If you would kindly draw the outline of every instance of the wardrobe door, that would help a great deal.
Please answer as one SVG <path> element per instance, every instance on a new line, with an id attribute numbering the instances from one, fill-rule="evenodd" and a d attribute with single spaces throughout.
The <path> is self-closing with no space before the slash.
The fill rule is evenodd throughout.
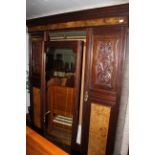
<path id="1" fill-rule="evenodd" d="M 30 113 L 32 124 L 35 127 L 39 129 L 43 128 L 42 127 L 42 118 L 41 120 L 42 114 L 42 107 L 41 102 L 42 104 L 41 97 L 41 85 L 43 61 L 43 50 L 44 46 L 43 37 L 43 33 L 34 33 L 36 34 L 31 34 L 31 42 L 30 59 L 30 70 L 29 68 L 30 74 L 30 86 L 31 84 L 30 91 L 30 98 L 31 102 L 30 109 Z"/>
<path id="2" fill-rule="evenodd" d="M 83 41 L 51 41 L 45 43 L 46 61 L 46 67 L 45 71 L 46 75 L 46 111 L 44 115 L 45 117 L 45 136 L 54 143 L 66 151 L 71 152 L 71 149 L 78 149 L 78 144 L 76 143 L 78 123 L 79 121 L 80 97 L 81 79 L 82 59 Z"/>
<path id="3" fill-rule="evenodd" d="M 119 99 L 121 84 L 121 73 L 123 64 L 124 54 L 125 36 L 126 32 L 125 28 L 119 27 L 111 27 L 107 28 L 98 28 L 90 29 L 89 32 L 88 41 L 89 47 L 87 51 L 87 58 L 85 77 L 84 111 L 82 112 L 86 114 L 83 118 L 83 139 L 82 141 L 84 154 L 91 155 L 112 155 L 114 145 L 115 135 L 116 126 L 118 113 L 119 103 Z"/>

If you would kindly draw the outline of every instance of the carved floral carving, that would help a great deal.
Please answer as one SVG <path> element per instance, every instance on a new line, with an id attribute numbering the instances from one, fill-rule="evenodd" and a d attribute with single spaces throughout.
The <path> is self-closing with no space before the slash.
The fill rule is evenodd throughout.
<path id="1" fill-rule="evenodd" d="M 108 41 L 98 41 L 97 43 L 96 56 L 95 73 L 95 78 L 96 76 L 95 83 L 98 84 L 103 85 L 107 87 L 112 88 L 112 83 L 113 69 L 114 71 L 113 64 L 113 56 L 114 58 L 113 53 L 112 42 Z"/>

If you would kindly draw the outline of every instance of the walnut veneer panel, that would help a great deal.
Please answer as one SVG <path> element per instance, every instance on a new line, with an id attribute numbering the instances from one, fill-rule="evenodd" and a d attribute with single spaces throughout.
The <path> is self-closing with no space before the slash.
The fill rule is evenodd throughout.
<path id="1" fill-rule="evenodd" d="M 109 25 L 116 25 L 127 24 L 128 22 L 128 17 L 123 16 L 121 17 L 110 17 L 95 19 L 84 20 L 74 21 L 66 22 L 62 23 L 50 24 L 35 26 L 33 26 L 29 28 L 29 32 L 40 31 L 48 30 L 63 29 L 71 28 L 86 27 L 100 26 Z"/>
<path id="2" fill-rule="evenodd" d="M 59 148 L 55 145 L 44 138 L 28 127 L 26 127 L 26 155 L 70 155 Z"/>
<path id="3" fill-rule="evenodd" d="M 41 110 L 40 95 L 40 89 L 33 87 L 33 114 L 34 118 L 32 119 L 34 119 L 34 123 L 36 127 L 41 128 Z"/>
<path id="4" fill-rule="evenodd" d="M 88 151 L 88 155 L 105 155 L 106 149 L 106 144 L 108 132 L 109 124 L 110 113 L 111 109 L 110 107 L 98 104 L 92 103 L 91 106 L 91 112 L 90 121 L 89 134 Z"/>

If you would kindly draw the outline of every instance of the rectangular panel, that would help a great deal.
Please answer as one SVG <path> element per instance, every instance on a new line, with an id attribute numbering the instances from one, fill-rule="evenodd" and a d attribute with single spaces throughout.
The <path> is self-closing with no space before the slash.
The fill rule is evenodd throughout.
<path id="1" fill-rule="evenodd" d="M 32 44 L 32 74 L 39 75 L 40 75 L 41 69 L 41 59 L 42 45 L 42 41 L 33 41 Z"/>
<path id="2" fill-rule="evenodd" d="M 40 89 L 33 87 L 33 114 L 34 118 L 33 116 L 34 124 L 35 126 L 39 128 L 41 128 L 41 110 L 40 95 Z"/>
<path id="3" fill-rule="evenodd" d="M 93 68 L 92 68 L 94 73 L 92 78 L 94 86 L 99 87 L 104 89 L 106 88 L 110 88 L 110 89 L 114 88 L 115 84 L 115 71 L 116 73 L 115 59 L 116 49 L 117 51 L 118 40 L 115 40 L 111 38 L 109 39 L 107 39 L 103 37 L 99 36 L 95 36 L 94 41 L 94 49 Z"/>
<path id="4" fill-rule="evenodd" d="M 119 64 L 121 61 L 121 60 L 120 53 L 122 52 L 121 45 L 121 31 L 119 30 L 110 31 L 102 30 L 101 28 L 101 34 L 97 34 L 100 32 L 94 30 L 93 39 L 93 45 L 92 50 L 93 48 L 91 67 L 91 76 L 90 87 L 94 89 L 100 89 L 116 91 L 116 84 L 118 76 L 119 75 L 117 71 L 118 71 Z M 119 58 L 120 56 L 120 59 L 117 58 Z"/>
<path id="5" fill-rule="evenodd" d="M 109 121 L 111 109 L 110 107 L 101 105 L 99 104 L 91 103 L 91 107 L 90 122 L 89 132 L 88 147 L 88 155 L 105 155 L 106 149 L 107 138 L 109 125 Z"/>
<path id="6" fill-rule="evenodd" d="M 109 17 L 103 18 L 89 19 L 85 20 L 71 21 L 59 23 L 50 24 L 33 26 L 29 27 L 29 32 L 42 31 L 48 30 L 65 29 L 70 28 L 87 27 L 103 26 L 108 25 L 123 25 L 121 24 L 126 25 L 128 22 L 128 17 L 125 17 L 120 16 L 116 17 Z"/>
<path id="7" fill-rule="evenodd" d="M 67 117 L 72 117 L 73 113 L 74 102 L 75 98 L 75 92 L 74 88 L 69 87 L 55 86 L 50 86 L 49 88 L 48 86 L 48 91 L 47 95 L 48 94 L 47 98 L 48 100 L 48 105 L 51 112 L 52 110 L 52 114 L 58 115 L 69 116 Z"/>

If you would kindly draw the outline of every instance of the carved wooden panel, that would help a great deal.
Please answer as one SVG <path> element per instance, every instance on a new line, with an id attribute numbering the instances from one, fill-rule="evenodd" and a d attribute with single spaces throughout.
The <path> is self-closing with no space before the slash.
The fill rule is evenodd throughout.
<path id="1" fill-rule="evenodd" d="M 116 86 L 116 80 L 118 59 L 117 59 L 119 51 L 118 49 L 119 47 L 119 40 L 118 38 L 114 36 L 110 36 L 109 34 L 102 35 L 104 36 L 96 35 L 94 36 L 93 45 L 93 53 L 92 70 L 91 75 L 92 79 L 91 84 L 93 88 L 110 90 L 114 90 Z"/>
<path id="2" fill-rule="evenodd" d="M 96 54 L 96 61 L 97 59 L 95 66 L 95 83 L 97 84 L 101 84 L 106 86 L 110 88 L 112 88 L 112 78 L 114 69 L 113 65 L 114 59 L 114 55 L 112 43 L 111 41 L 98 41 L 96 47 L 97 45 Z"/>
<path id="3" fill-rule="evenodd" d="M 89 133 L 88 150 L 88 155 L 105 155 L 106 149 L 107 138 L 109 126 L 109 122 L 111 107 L 105 106 L 99 104 L 93 103 L 91 103 L 91 109 L 90 122 Z"/>
<path id="4" fill-rule="evenodd" d="M 32 74 L 39 75 L 40 75 L 41 69 L 41 56 L 42 46 L 42 42 L 40 41 L 33 41 L 32 44 Z"/>

